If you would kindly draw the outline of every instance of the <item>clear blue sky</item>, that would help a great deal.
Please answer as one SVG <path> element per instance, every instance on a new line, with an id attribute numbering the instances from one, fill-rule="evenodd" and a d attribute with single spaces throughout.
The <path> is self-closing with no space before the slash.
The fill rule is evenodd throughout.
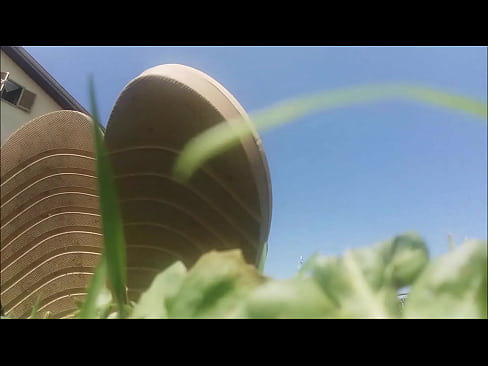
<path id="1" fill-rule="evenodd" d="M 337 255 L 346 249 L 368 245 L 408 230 L 415 230 L 427 240 L 433 258 L 448 251 L 447 236 L 451 232 L 458 243 L 465 237 L 487 238 L 487 124 L 469 115 L 412 102 L 398 101 L 346 108 L 316 114 L 261 134 L 269 163 L 273 190 L 273 215 L 265 274 L 282 278 L 289 277 L 296 271 L 300 256 L 307 258 L 314 252 Z M 483 47 L 25 47 L 81 104 L 88 108 L 87 78 L 90 73 L 94 74 L 101 117 L 105 123 L 118 94 L 127 83 L 147 68 L 163 63 L 181 63 L 202 70 L 223 84 L 249 112 L 293 96 L 370 82 L 405 82 L 426 85 L 451 91 L 483 101 L 487 100 L 487 49 Z"/>

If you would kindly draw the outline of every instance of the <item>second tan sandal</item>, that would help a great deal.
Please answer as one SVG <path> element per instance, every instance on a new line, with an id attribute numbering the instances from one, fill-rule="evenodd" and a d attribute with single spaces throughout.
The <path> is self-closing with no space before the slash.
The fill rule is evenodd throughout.
<path id="1" fill-rule="evenodd" d="M 171 64 L 158 66 L 147 70 L 130 82 L 119 95 L 107 124 L 105 139 L 115 176 L 115 180 L 120 199 L 127 245 L 127 261 L 129 298 L 136 300 L 158 272 L 176 260 L 181 260 L 190 267 L 202 253 L 214 249 L 221 250 L 240 247 L 248 263 L 257 264 L 268 236 L 271 216 L 271 188 L 267 163 L 257 134 L 242 140 L 239 145 L 213 159 L 200 169 L 187 184 L 181 184 L 174 180 L 171 173 L 175 159 L 183 147 L 190 139 L 206 129 L 224 120 L 239 117 L 252 128 L 245 111 L 235 99 L 224 87 L 204 73 L 186 66 Z"/>

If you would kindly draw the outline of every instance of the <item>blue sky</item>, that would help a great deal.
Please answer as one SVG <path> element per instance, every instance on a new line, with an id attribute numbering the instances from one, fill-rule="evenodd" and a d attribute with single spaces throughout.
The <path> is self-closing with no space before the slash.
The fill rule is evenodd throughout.
<path id="1" fill-rule="evenodd" d="M 297 269 L 300 256 L 307 258 L 317 250 L 322 254 L 338 255 L 348 248 L 365 246 L 413 229 L 426 239 L 433 258 L 448 251 L 447 234 L 452 233 L 457 244 L 465 237 L 487 238 L 487 123 L 467 114 L 407 101 L 393 101 L 339 109 L 302 118 L 293 123 L 267 131 L 261 135 L 269 163 L 273 190 L 273 213 L 266 274 L 282 278 L 290 277 Z M 483 101 L 487 101 L 487 49 L 483 47 L 25 47 L 57 81 L 58 80 L 83 106 L 88 107 L 87 79 L 90 72 L 94 74 L 101 117 L 105 123 L 119 93 L 128 82 L 149 67 L 166 63 L 180 63 L 200 69 L 220 82 L 236 97 L 249 113 L 287 98 L 315 92 L 360 84 L 382 82 L 404 82 L 435 87 Z"/>

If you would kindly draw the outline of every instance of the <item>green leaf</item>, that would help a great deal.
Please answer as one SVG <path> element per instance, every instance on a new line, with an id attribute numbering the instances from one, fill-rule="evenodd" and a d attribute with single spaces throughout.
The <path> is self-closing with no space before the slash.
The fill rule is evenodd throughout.
<path id="1" fill-rule="evenodd" d="M 229 250 L 221 252 L 212 251 L 205 254 L 201 257 L 188 273 L 176 295 L 166 302 L 170 317 L 179 318 L 221 318 L 234 316 L 243 299 L 251 290 L 264 281 L 264 277 L 258 272 L 257 268 L 246 263 L 240 250 Z"/>
<path id="2" fill-rule="evenodd" d="M 338 309 L 338 317 L 382 318 L 399 317 L 401 308 L 397 296 L 397 289 L 412 283 L 424 268 L 428 260 L 427 249 L 422 239 L 413 233 L 406 233 L 384 242 L 368 247 L 349 250 L 340 258 L 318 256 L 308 265 L 313 277 Z"/>
<path id="3" fill-rule="evenodd" d="M 245 304 L 241 312 L 242 317 L 251 318 L 280 319 L 281 318 L 329 318 L 337 316 L 337 310 L 332 302 L 325 295 L 315 281 L 310 278 L 295 278 L 284 280 L 270 280 L 257 288 L 250 295 L 245 301 Z"/>
<path id="4" fill-rule="evenodd" d="M 183 263 L 178 261 L 156 276 L 148 290 L 143 293 L 135 306 L 131 315 L 131 318 L 168 318 L 168 313 L 166 305 L 166 301 L 171 300 L 179 290 L 187 273 L 186 268 Z"/>
<path id="5" fill-rule="evenodd" d="M 98 188 L 104 243 L 104 247 L 107 269 L 107 275 L 109 283 L 118 307 L 118 313 L 122 318 L 125 314 L 124 305 L 127 301 L 126 296 L 126 271 L 125 267 L 126 263 L 125 242 L 120 209 L 115 186 L 109 160 L 107 156 L 99 123 L 95 94 L 93 81 L 90 77 L 90 98 L 92 114 L 94 121 L 94 132 L 96 165 Z"/>
<path id="6" fill-rule="evenodd" d="M 313 265 L 309 264 L 313 279 L 317 282 L 328 297 L 334 302 L 337 307 L 341 306 L 341 297 L 347 295 L 351 292 L 351 288 L 347 274 L 345 271 L 340 258 L 323 256 L 317 256 L 313 262 Z"/>
<path id="7" fill-rule="evenodd" d="M 411 287 L 405 307 L 405 317 L 410 318 L 487 318 L 487 242 L 471 240 L 465 242 L 454 250 L 438 258 L 427 266 L 418 279 Z"/>
<path id="8" fill-rule="evenodd" d="M 397 236 L 393 239 L 387 263 L 391 268 L 391 280 L 397 289 L 408 286 L 414 282 L 424 269 L 428 263 L 429 257 L 427 246 L 423 240 L 416 233 L 408 233 Z"/>
<path id="9" fill-rule="evenodd" d="M 369 248 L 369 252 L 350 251 L 346 252 L 343 258 L 321 257 L 317 257 L 312 273 L 313 277 L 321 287 L 324 292 L 338 308 L 338 317 L 356 318 L 387 317 L 396 315 L 396 309 L 389 309 L 384 299 L 385 291 L 381 292 L 381 277 L 384 267 L 380 261 L 374 257 L 374 253 L 373 249 Z M 391 289 L 387 286 L 386 294 L 391 296 Z M 376 264 L 380 268 L 374 268 L 368 261 Z"/>
<path id="10" fill-rule="evenodd" d="M 410 100 L 463 112 L 482 119 L 486 124 L 487 112 L 487 104 L 476 100 L 426 87 L 397 84 L 374 84 L 370 85 L 352 87 L 333 91 L 328 91 L 290 99 L 252 114 L 249 118 L 254 122 L 254 126 L 248 119 L 238 118 L 223 122 L 208 129 L 192 139 L 186 145 L 175 163 L 173 171 L 175 178 L 184 181 L 188 180 L 197 169 L 210 159 L 232 147 L 255 132 L 256 129 L 262 131 L 319 111 L 324 111 L 347 106 L 397 99 Z"/>

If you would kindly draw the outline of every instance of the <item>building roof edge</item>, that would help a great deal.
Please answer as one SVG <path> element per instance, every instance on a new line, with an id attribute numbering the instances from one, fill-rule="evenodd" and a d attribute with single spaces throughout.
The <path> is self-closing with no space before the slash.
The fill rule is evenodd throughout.
<path id="1" fill-rule="evenodd" d="M 87 114 L 89 114 L 87 110 L 70 94 L 21 46 L 1 46 L 1 50 L 3 51 L 20 67 L 49 95 L 64 109 L 78 111 Z"/>

